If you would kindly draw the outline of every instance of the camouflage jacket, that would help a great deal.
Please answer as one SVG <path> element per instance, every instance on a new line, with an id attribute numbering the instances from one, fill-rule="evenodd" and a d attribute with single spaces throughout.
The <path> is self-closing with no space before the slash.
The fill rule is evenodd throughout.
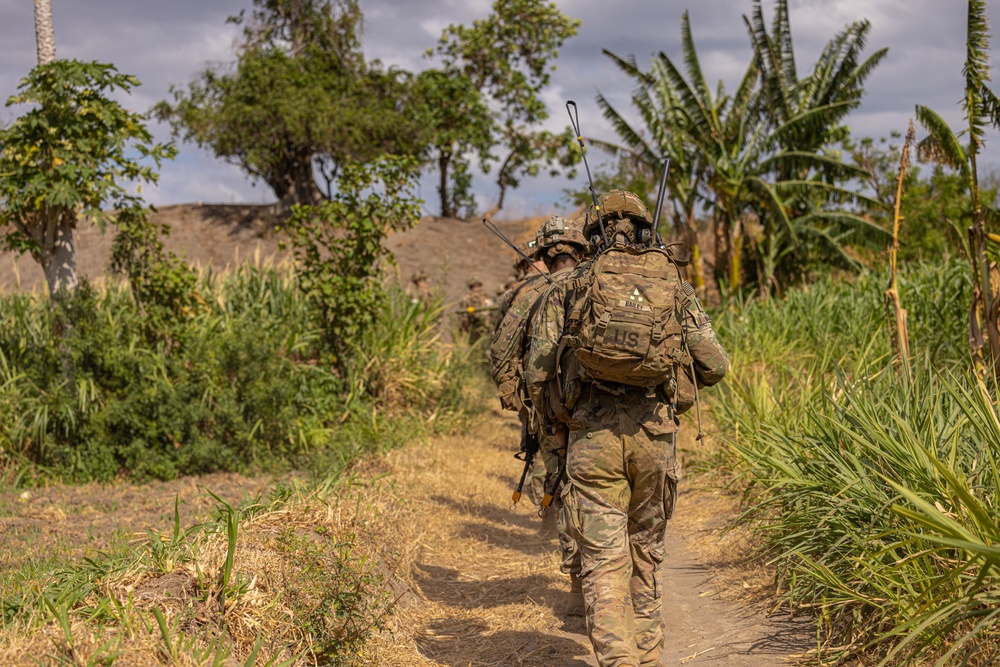
<path id="1" fill-rule="evenodd" d="M 545 291 L 530 328 L 530 345 L 525 360 L 525 379 L 529 396 L 536 408 L 543 412 L 547 421 L 565 421 L 568 417 L 567 408 L 572 408 L 582 388 L 578 368 L 571 351 L 560 345 L 564 334 L 565 314 L 572 304 L 568 303 L 567 286 L 571 280 L 563 280 Z M 697 298 L 692 296 L 686 300 L 684 325 L 687 332 L 687 344 L 693 363 L 699 386 L 711 386 L 722 380 L 728 369 L 729 362 L 728 355 L 718 341 L 708 316 Z M 665 395 L 675 397 L 679 414 L 693 405 L 693 388 L 690 379 L 690 369 L 682 369 L 677 379 L 678 387 L 664 387 Z M 586 268 L 579 267 L 571 278 Z"/>
<path id="2" fill-rule="evenodd" d="M 500 391 L 502 403 L 506 409 L 508 405 L 525 404 L 526 395 L 523 380 L 524 359 L 530 343 L 529 333 L 531 328 L 530 319 L 537 313 L 541 295 L 550 287 L 561 285 L 575 273 L 572 267 L 548 275 L 549 281 L 538 274 L 525 280 L 500 303 L 501 318 L 494 333 L 490 351 L 490 368 L 491 374 Z M 503 381 L 502 375 L 511 376 L 504 369 L 515 366 L 517 378 L 507 381 Z"/>

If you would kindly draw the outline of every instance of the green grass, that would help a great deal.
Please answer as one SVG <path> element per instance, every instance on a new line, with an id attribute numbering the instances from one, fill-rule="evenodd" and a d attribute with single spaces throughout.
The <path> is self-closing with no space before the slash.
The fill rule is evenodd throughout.
<path id="1" fill-rule="evenodd" d="M 910 381 L 891 364 L 881 294 L 886 278 L 871 273 L 847 284 L 827 280 L 790 295 L 783 302 L 748 303 L 718 319 L 717 325 L 733 357 L 733 371 L 713 410 L 729 444 L 721 456 L 749 500 L 740 521 L 761 536 L 762 554 L 776 567 L 779 588 L 788 606 L 813 611 L 820 622 L 817 661 L 836 664 L 862 655 L 881 664 L 986 664 L 1000 649 L 1000 527 L 996 510 L 1000 501 L 1000 428 L 993 391 L 968 375 L 965 326 L 969 290 L 962 265 L 920 266 L 906 273 L 900 289 L 904 307 L 909 308 L 913 375 Z"/>

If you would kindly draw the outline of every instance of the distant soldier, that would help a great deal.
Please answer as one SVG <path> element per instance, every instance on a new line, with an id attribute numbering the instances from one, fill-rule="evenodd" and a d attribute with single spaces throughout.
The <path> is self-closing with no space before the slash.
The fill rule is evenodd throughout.
<path id="1" fill-rule="evenodd" d="M 411 302 L 415 304 L 420 303 L 426 308 L 433 302 L 433 295 L 427 273 L 421 270 L 419 270 L 413 274 L 411 281 L 412 285 L 410 290 Z"/>
<path id="2" fill-rule="evenodd" d="M 473 275 L 466 282 L 468 291 L 459 304 L 459 330 L 467 336 L 471 344 L 490 334 L 490 312 L 496 309 L 494 301 L 488 296 L 483 288 L 483 282 L 477 275 Z"/>

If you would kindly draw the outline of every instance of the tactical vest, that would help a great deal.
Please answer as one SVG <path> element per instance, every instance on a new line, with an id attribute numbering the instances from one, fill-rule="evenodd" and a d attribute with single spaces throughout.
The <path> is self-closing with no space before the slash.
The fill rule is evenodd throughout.
<path id="1" fill-rule="evenodd" d="M 523 361 L 528 341 L 527 328 L 539 305 L 541 296 L 548 284 L 539 274 L 515 287 L 510 301 L 510 305 L 495 330 L 489 353 L 490 370 L 491 376 L 497 386 L 502 409 L 518 411 L 522 406 L 524 394 Z"/>
<path id="2" fill-rule="evenodd" d="M 675 383 L 678 366 L 687 362 L 683 342 L 681 277 L 677 266 L 666 251 L 659 248 L 618 244 L 599 255 L 573 282 L 574 298 L 567 314 L 565 343 L 574 353 L 581 367 L 583 378 L 643 387 Z"/>

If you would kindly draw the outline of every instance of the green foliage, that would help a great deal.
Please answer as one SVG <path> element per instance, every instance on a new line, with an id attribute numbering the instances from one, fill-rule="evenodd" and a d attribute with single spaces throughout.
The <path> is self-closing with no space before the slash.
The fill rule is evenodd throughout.
<path id="1" fill-rule="evenodd" d="M 176 133 L 242 168 L 248 174 L 265 182 L 282 202 L 311 204 L 330 192 L 321 193 L 313 175 L 314 164 L 318 166 L 330 185 L 342 163 L 349 160 L 367 162 L 386 152 L 402 152 L 418 143 L 419 125 L 407 110 L 408 77 L 397 71 L 385 71 L 378 62 L 366 63 L 357 38 L 362 14 L 354 0 L 255 0 L 253 14 L 230 19 L 245 26 L 245 37 L 232 71 L 207 69 L 185 89 L 172 88 L 173 104 L 162 102 L 155 109 L 160 118 L 170 120 Z"/>
<path id="2" fill-rule="evenodd" d="M 972 219 L 968 231 L 968 254 L 975 287 L 972 300 L 969 337 L 971 349 L 977 364 L 984 370 L 989 367 L 994 378 L 1000 382 L 1000 296 L 992 278 L 987 245 L 988 234 L 995 233 L 1000 212 L 981 196 L 977 157 L 984 143 L 986 122 L 1000 128 L 1000 101 L 989 88 L 989 34 L 984 0 L 969 0 L 967 7 L 967 49 L 963 72 L 965 79 L 964 96 L 961 103 L 967 125 L 963 133 L 954 133 L 936 112 L 921 105 L 916 106 L 916 117 L 930 134 L 918 145 L 918 158 L 945 165 L 958 170 L 966 182 L 971 199 Z M 959 139 L 964 134 L 965 145 Z"/>
<path id="3" fill-rule="evenodd" d="M 442 217 L 475 216 L 476 208 L 472 188 L 471 157 L 476 156 L 484 170 L 491 157 L 491 150 L 494 143 L 493 130 L 493 118 L 483 95 L 468 78 L 454 73 L 435 69 L 427 69 L 417 76 L 412 96 L 417 100 L 416 111 L 428 130 L 431 155 L 440 174 L 438 190 Z"/>
<path id="4" fill-rule="evenodd" d="M 72 244 L 72 230 L 80 214 L 92 218 L 102 226 L 122 215 L 133 215 L 144 206 L 135 185 L 159 180 L 155 169 L 163 159 L 172 158 L 176 150 L 170 145 L 154 144 L 143 117 L 125 109 L 111 96 L 129 92 L 140 83 L 135 77 L 119 73 L 112 65 L 61 60 L 37 67 L 19 84 L 19 92 L 9 99 L 6 105 L 27 104 L 35 106 L 0 132 L 0 244 L 17 253 L 28 251 L 43 267 L 51 290 L 75 284 L 75 264 L 71 274 L 57 277 L 53 274 L 58 245 Z M 142 159 L 149 159 L 153 164 L 143 164 Z"/>
<path id="5" fill-rule="evenodd" d="M 476 153 L 485 172 L 493 161 L 498 161 L 497 182 L 499 193 L 496 210 L 502 208 L 506 190 L 517 187 L 524 175 L 536 175 L 543 165 L 556 173 L 577 163 L 579 155 L 570 150 L 575 138 L 569 133 L 554 133 L 536 129 L 549 115 L 541 95 L 550 80 L 558 50 L 565 40 L 576 34 L 580 22 L 561 13 L 554 2 L 543 0 L 497 0 L 486 18 L 475 20 L 471 26 L 452 24 L 444 31 L 434 52 L 443 60 L 441 73 L 426 75 L 432 80 L 450 80 L 461 92 L 460 102 L 468 108 L 477 127 L 465 127 L 459 140 L 452 140 L 454 115 L 431 116 L 431 143 L 438 153 L 438 165 L 442 170 L 442 215 L 455 212 L 447 198 L 448 177 L 444 172 L 463 149 Z M 440 84 L 423 89 L 432 95 L 440 95 Z M 498 145 L 502 147 L 503 157 L 498 159 L 491 151 Z M 459 179 L 451 188 L 463 194 L 463 182 Z M 490 107 L 495 110 L 488 120 L 484 117 Z M 457 178 L 464 178 L 460 163 Z M 427 103 L 432 106 L 436 98 L 430 98 Z"/>
<path id="6" fill-rule="evenodd" d="M 820 621 L 820 663 L 839 664 L 861 656 L 883 660 L 880 664 L 979 664 L 996 655 L 1000 627 L 995 609 L 1000 590 L 994 550 L 1000 533 L 994 509 L 1000 498 L 996 405 L 983 385 L 969 375 L 965 321 L 972 285 L 961 263 L 908 266 L 900 278 L 901 299 L 908 305 L 913 369 L 912 380 L 892 367 L 881 297 L 885 275 L 865 273 L 852 283 L 827 279 L 789 294 L 787 300 L 748 303 L 715 322 L 732 356 L 732 373 L 714 411 L 728 437 L 727 463 L 740 474 L 747 501 L 741 521 L 755 530 L 763 544 L 761 555 L 776 564 L 779 588 L 789 606 L 814 610 Z"/>
<path id="7" fill-rule="evenodd" d="M 450 428 L 458 417 L 478 411 L 480 394 L 470 390 L 480 377 L 468 351 L 442 345 L 439 340 L 439 313 L 415 306 L 398 287 L 386 286 L 372 306 L 372 321 L 347 345 L 343 372 L 319 362 L 326 349 L 320 316 L 286 270 L 246 267 L 225 276 L 204 275 L 196 286 L 198 308 L 170 322 L 169 337 L 148 335 L 148 318 L 137 306 L 127 285 L 109 285 L 100 291 L 86 284 L 51 307 L 47 300 L 21 293 L 0 297 L 0 472 L 27 485 L 51 480 L 76 481 L 128 479 L 139 481 L 226 470 L 239 471 L 284 470 L 295 466 L 331 474 L 345 469 L 358 454 L 397 446 L 430 429 Z"/>
<path id="8" fill-rule="evenodd" d="M 282 593 L 302 630 L 308 634 L 313 655 L 328 665 L 353 665 L 353 658 L 375 632 L 382 629 L 393 602 L 382 575 L 372 563 L 352 553 L 354 545 L 348 541 L 335 546 L 317 542 L 313 536 L 301 535 L 293 528 L 287 528 L 277 539 L 279 550 L 296 561 L 296 569 L 284 584 Z"/>
<path id="9" fill-rule="evenodd" d="M 973 211 L 967 176 L 960 170 L 952 170 L 940 164 L 931 165 L 927 176 L 919 166 L 910 168 L 904 181 L 903 194 L 900 256 L 906 261 L 929 257 L 956 256 L 966 253 L 967 239 L 958 231 L 972 225 Z M 869 138 L 846 141 L 843 148 L 851 153 L 854 162 L 867 173 L 864 184 L 889 210 L 894 204 L 897 177 L 901 148 L 897 142 L 899 135 L 895 134 L 889 139 L 883 137 L 877 141 Z M 995 204 L 1000 188 L 1000 178 L 992 169 L 981 176 L 981 199 L 988 204 Z M 872 214 L 881 226 L 889 227 L 892 217 L 887 211 L 881 214 Z"/>
<path id="10" fill-rule="evenodd" d="M 319 313 L 326 341 L 338 365 L 343 369 L 351 342 L 362 336 L 375 319 L 379 303 L 385 293 L 379 275 L 385 264 L 392 261 L 391 254 L 382 244 L 389 232 L 408 228 L 419 218 L 419 201 L 414 195 L 417 164 L 414 159 L 389 156 L 372 165 L 345 164 L 341 172 L 336 193 L 331 199 L 316 206 L 296 206 L 283 228 L 298 266 L 300 290 Z"/>
<path id="11" fill-rule="evenodd" d="M 167 224 L 157 225 L 150 221 L 148 212 L 143 209 L 130 209 L 118 213 L 118 232 L 112 247 L 110 268 L 128 277 L 134 300 L 145 317 L 147 336 L 168 335 L 171 328 L 178 318 L 191 316 L 200 303 L 196 290 L 197 276 L 188 264 L 173 253 L 166 251 L 161 238 L 170 233 Z"/>
<path id="12" fill-rule="evenodd" d="M 621 71 L 639 84 L 631 100 L 646 128 L 635 128 L 602 95 L 597 98 L 624 145 L 601 144 L 617 154 L 629 152 L 653 173 L 658 173 L 661 160 L 669 156 L 673 175 L 669 182 L 676 226 L 693 230 L 696 209 L 706 208 L 716 227 L 716 279 L 731 291 L 740 287 L 745 273 L 755 279 L 759 290 L 765 295 L 797 275 L 814 260 L 856 267 L 858 263 L 845 249 L 846 240 L 856 232 L 885 235 L 885 231 L 843 205 L 847 200 L 878 208 L 880 203 L 842 186 L 861 176 L 860 170 L 831 154 L 830 145 L 847 137 L 842 122 L 847 113 L 859 105 L 864 81 L 886 54 L 885 48 L 861 60 L 869 25 L 866 21 L 848 25 L 828 42 L 809 74 L 800 77 L 795 64 L 787 2 L 780 0 L 768 33 L 760 2 L 755 2 L 752 17 L 746 20 L 754 53 L 734 93 L 728 94 L 720 85 L 714 93 L 701 66 L 686 12 L 682 19 L 683 71 L 666 53 L 657 54 L 647 71 L 640 68 L 634 56 L 623 58 L 605 50 Z"/>

